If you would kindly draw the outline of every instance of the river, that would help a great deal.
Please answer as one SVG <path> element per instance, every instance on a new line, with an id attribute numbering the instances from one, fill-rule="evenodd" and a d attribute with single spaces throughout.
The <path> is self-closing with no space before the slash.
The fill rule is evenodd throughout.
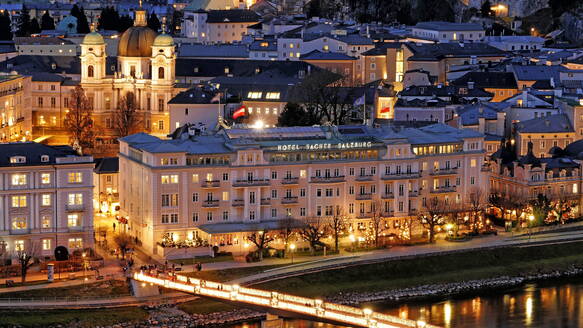
<path id="1" fill-rule="evenodd" d="M 529 284 L 519 288 L 476 296 L 455 298 L 422 302 L 414 302 L 398 306 L 380 303 L 371 305 L 375 310 L 403 317 L 408 317 L 416 320 L 422 317 L 427 322 L 447 328 L 456 327 L 470 328 L 481 327 L 494 327 L 515 328 L 522 327 L 551 328 L 555 327 L 566 328 L 574 328 L 583 327 L 583 279 L 540 284 Z M 289 320 L 285 322 L 284 328 L 335 328 L 339 326 L 317 323 L 301 320 Z M 259 328 L 260 324 L 255 322 L 232 326 L 238 328 Z"/>

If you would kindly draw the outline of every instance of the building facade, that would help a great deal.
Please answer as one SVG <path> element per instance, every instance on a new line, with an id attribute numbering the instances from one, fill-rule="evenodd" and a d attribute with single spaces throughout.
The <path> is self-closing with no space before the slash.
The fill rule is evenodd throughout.
<path id="1" fill-rule="evenodd" d="M 20 251 L 34 252 L 33 257 L 42 257 L 53 256 L 56 246 L 66 246 L 70 251 L 93 247 L 93 206 L 92 202 L 93 188 L 93 158 L 89 156 L 78 156 L 69 146 L 50 146 L 29 142 L 0 144 L 0 150 L 4 156 L 0 159 L 0 173 L 3 180 L 0 195 L 0 242 L 7 251 L 8 257 L 16 257 Z"/>
<path id="2" fill-rule="evenodd" d="M 142 133 L 120 139 L 120 198 L 122 214 L 127 216 L 131 233 L 141 241 L 146 251 L 163 256 L 170 254 L 164 246 L 168 241 L 186 244 L 204 251 L 210 246 L 240 254 L 250 251 L 246 238 L 251 232 L 279 230 L 284 219 L 292 218 L 301 222 L 313 219 L 326 219 L 338 213 L 345 213 L 350 219 L 351 231 L 360 237 L 374 215 L 381 215 L 385 221 L 386 233 L 397 233 L 406 218 L 414 217 L 422 210 L 427 199 L 438 197 L 452 203 L 464 203 L 473 188 L 487 188 L 488 179 L 483 170 L 483 135 L 470 130 L 459 130 L 440 123 L 417 129 L 385 127 L 372 129 L 365 126 L 276 128 L 270 129 L 232 129 L 213 135 L 187 133 L 165 140 Z"/>

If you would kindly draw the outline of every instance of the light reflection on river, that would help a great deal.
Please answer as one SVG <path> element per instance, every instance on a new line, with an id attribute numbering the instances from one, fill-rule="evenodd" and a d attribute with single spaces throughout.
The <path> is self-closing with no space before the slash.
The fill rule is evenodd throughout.
<path id="1" fill-rule="evenodd" d="M 541 285 L 531 284 L 515 289 L 503 291 L 499 293 L 470 297 L 429 302 L 413 303 L 397 306 L 385 304 L 375 304 L 371 306 L 376 310 L 389 314 L 416 319 L 424 318 L 427 322 L 447 328 L 456 327 L 493 327 L 516 328 L 521 327 L 550 328 L 554 327 L 569 328 L 583 327 L 583 279 L 575 281 Z M 284 328 L 334 328 L 339 326 L 330 325 L 300 320 L 290 320 L 285 322 Z M 233 326 L 237 328 L 260 328 L 260 323 L 249 323 Z"/>

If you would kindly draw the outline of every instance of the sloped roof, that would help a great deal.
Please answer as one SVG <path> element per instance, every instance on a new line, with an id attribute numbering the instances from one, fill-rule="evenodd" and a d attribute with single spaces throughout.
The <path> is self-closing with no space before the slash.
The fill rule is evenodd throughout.
<path id="1" fill-rule="evenodd" d="M 119 171 L 119 158 L 117 157 L 109 157 L 105 158 L 99 158 L 95 159 L 95 167 L 94 171 L 99 174 L 116 173 L 120 172 Z"/>
<path id="2" fill-rule="evenodd" d="M 483 31 L 484 29 L 480 24 L 470 23 L 456 23 L 440 21 L 434 21 L 432 22 L 422 22 L 418 23 L 413 27 L 415 28 L 432 30 L 443 31 Z"/>
<path id="3" fill-rule="evenodd" d="M 301 55 L 300 58 L 302 60 L 356 60 L 356 58 L 354 57 L 349 56 L 343 53 L 331 52 L 322 52 L 318 50 L 314 50 L 306 54 Z"/>
<path id="4" fill-rule="evenodd" d="M 228 22 L 232 23 L 251 22 L 258 22 L 260 17 L 259 15 L 254 12 L 250 10 L 244 9 L 232 9 L 228 10 L 212 10 L 208 12 L 207 23 L 219 23 Z"/>
<path id="5" fill-rule="evenodd" d="M 503 72 L 469 72 L 461 77 L 451 82 L 452 85 L 461 86 L 467 86 L 469 82 L 474 82 L 476 87 L 484 88 L 507 89 L 517 89 L 518 87 L 516 80 L 513 73 Z"/>
<path id="6" fill-rule="evenodd" d="M 525 133 L 557 133 L 574 132 L 574 130 L 569 119 L 566 114 L 556 114 L 548 116 L 536 118 L 529 120 L 523 121 L 516 124 L 516 128 L 518 132 Z"/>
<path id="7" fill-rule="evenodd" d="M 31 142 L 15 142 L 13 143 L 0 143 L 0 167 L 34 166 L 35 165 L 47 165 L 56 164 L 56 158 L 59 157 L 79 156 L 70 146 L 50 146 L 43 144 Z M 22 156 L 26 158 L 25 163 L 10 163 L 10 156 Z M 48 155 L 50 160 L 46 162 L 41 162 L 41 156 Z"/>

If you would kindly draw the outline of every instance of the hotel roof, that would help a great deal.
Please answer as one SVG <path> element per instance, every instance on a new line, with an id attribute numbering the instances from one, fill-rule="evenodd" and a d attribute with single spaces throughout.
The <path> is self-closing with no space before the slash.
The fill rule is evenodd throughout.
<path id="1" fill-rule="evenodd" d="M 414 28 L 431 30 L 442 31 L 483 31 L 484 29 L 481 24 L 467 23 L 457 23 L 438 21 L 432 22 L 421 22 L 414 26 Z"/>
<path id="2" fill-rule="evenodd" d="M 132 148 L 152 153 L 220 154 L 234 153 L 236 149 L 255 148 L 266 148 L 271 149 L 280 145 L 288 145 L 292 142 L 298 145 L 307 145 L 327 143 L 334 144 L 357 142 L 370 142 L 378 148 L 385 144 L 408 143 L 415 145 L 449 143 L 459 143 L 468 138 L 483 138 L 483 134 L 467 129 L 457 129 L 441 123 L 437 123 L 419 128 L 411 128 L 386 125 L 375 128 L 364 126 L 339 126 L 290 127 L 282 128 L 250 129 L 235 128 L 221 131 L 213 135 L 191 135 L 186 132 L 171 139 L 162 139 L 143 133 L 134 134 L 120 139 L 120 141 L 128 143 Z"/>

